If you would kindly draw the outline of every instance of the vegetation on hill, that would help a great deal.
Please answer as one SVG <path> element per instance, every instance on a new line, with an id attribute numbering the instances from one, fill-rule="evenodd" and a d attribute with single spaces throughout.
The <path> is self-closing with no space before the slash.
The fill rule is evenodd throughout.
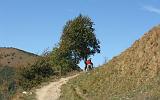
<path id="1" fill-rule="evenodd" d="M 96 53 L 100 53 L 100 43 L 98 39 L 96 38 L 95 34 L 95 30 L 93 26 L 94 24 L 90 18 L 86 16 L 84 16 L 80 14 L 79 16 L 72 20 L 69 20 L 64 27 L 62 36 L 61 37 L 60 44 L 60 48 L 62 52 L 68 52 L 70 56 L 74 59 L 75 64 L 78 64 L 82 59 L 86 61 L 87 59 L 90 55 L 94 55 Z"/>
<path id="2" fill-rule="evenodd" d="M 17 86 L 18 84 L 17 83 L 16 72 L 14 68 L 12 67 L 4 66 L 6 67 L 0 67 L 0 100 L 10 100 L 14 94 L 15 94 L 17 90 Z"/>
<path id="3" fill-rule="evenodd" d="M 78 64 L 82 59 L 85 60 L 91 55 L 95 54 L 96 53 L 100 53 L 100 49 L 99 42 L 96 38 L 95 34 L 94 33 L 93 23 L 90 18 L 85 16 L 79 15 L 79 16 L 72 20 L 69 20 L 66 24 L 64 28 L 63 33 L 62 35 L 58 46 L 54 47 L 52 51 L 48 52 L 47 52 L 34 63 L 32 65 L 28 65 L 28 67 L 25 67 L 21 69 L 20 74 L 20 86 L 22 86 L 24 90 L 30 89 L 38 85 L 45 80 L 51 76 L 56 75 L 65 75 L 70 72 L 76 70 L 80 71 L 81 70 L 78 65 Z M 88 50 L 87 52 L 85 51 Z"/>
<path id="4" fill-rule="evenodd" d="M 30 66 L 35 63 L 38 58 L 40 58 L 40 56 L 18 49 L 10 47 L 0 47 L 0 100 L 12 100 L 17 93 L 18 92 L 22 91 L 21 88 L 20 84 L 19 84 L 21 80 L 20 79 L 21 76 L 19 72 L 24 70 L 21 69 L 25 67 L 26 68 Z"/>
<path id="5" fill-rule="evenodd" d="M 0 65 L 3 66 L 15 67 L 16 68 L 23 67 L 33 64 L 37 59 L 38 57 L 39 59 L 39 56 L 35 54 L 27 52 L 23 50 L 18 49 L 10 47 L 0 47 Z"/>
<path id="6" fill-rule="evenodd" d="M 132 46 L 125 51 L 120 54 L 119 56 L 115 57 L 106 64 L 105 64 L 101 67 L 96 69 L 96 70 L 86 73 L 83 74 L 76 78 L 72 80 L 66 85 L 63 87 L 62 91 L 62 95 L 60 99 L 61 100 L 117 100 L 122 99 L 127 100 L 125 99 L 138 100 L 156 100 L 160 99 L 160 45 L 160 27 L 155 27 L 147 33 L 140 39 L 135 42 Z"/>
<path id="7" fill-rule="evenodd" d="M 94 55 L 96 53 L 100 53 L 100 43 L 96 37 L 94 32 L 93 23 L 89 17 L 80 15 L 73 20 L 69 20 L 64 27 L 62 35 L 58 46 L 54 47 L 52 51 L 48 52 L 41 56 L 38 56 L 31 53 L 25 52 L 25 51 L 13 48 L 0 48 L 0 63 L 2 66 L 6 66 L 14 67 L 14 73 L 17 72 L 16 76 L 12 75 L 12 78 L 17 80 L 16 81 L 17 85 L 16 85 L 18 90 L 20 89 L 25 90 L 29 90 L 39 85 L 43 82 L 51 78 L 51 76 L 60 76 L 66 75 L 70 72 L 75 71 L 81 71 L 80 67 L 78 65 L 81 60 L 87 60 L 87 59 L 90 55 Z M 7 83 L 10 87 L 10 84 L 7 79 Z M 3 73 L 8 73 L 6 69 Z M 6 77 L 4 76 L 2 75 L 2 77 Z"/>
<path id="8" fill-rule="evenodd" d="M 67 73 L 72 71 L 75 70 L 80 70 L 79 66 L 76 65 L 71 58 L 71 56 L 70 58 L 68 52 L 66 52 L 62 54 L 59 48 L 55 47 L 51 53 L 51 57 L 49 58 L 51 58 L 50 63 L 51 61 L 52 66 L 54 66 L 54 70 L 60 74 L 58 75 L 63 75 L 67 74 Z"/>
<path id="9" fill-rule="evenodd" d="M 38 85 L 46 79 L 50 78 L 49 77 L 54 75 L 54 71 L 52 67 L 51 68 L 51 64 L 47 61 L 46 60 L 48 59 L 44 58 L 40 58 L 37 62 L 32 65 L 31 66 L 22 68 L 20 72 L 20 80 L 19 78 L 20 82 L 20 87 L 21 85 L 24 90 L 29 90 L 33 87 L 37 86 Z"/>
<path id="10" fill-rule="evenodd" d="M 64 74 L 69 71 L 74 70 L 80 69 L 78 66 L 79 62 L 82 60 L 86 61 L 87 59 L 90 55 L 94 55 L 96 53 L 100 53 L 100 43 L 98 39 L 96 38 L 95 33 L 93 26 L 93 23 L 89 17 L 85 16 L 84 16 L 80 14 L 80 15 L 72 20 L 67 21 L 63 29 L 63 32 L 58 46 L 54 48 L 51 54 L 51 57 L 53 66 L 60 70 L 61 73 Z"/>

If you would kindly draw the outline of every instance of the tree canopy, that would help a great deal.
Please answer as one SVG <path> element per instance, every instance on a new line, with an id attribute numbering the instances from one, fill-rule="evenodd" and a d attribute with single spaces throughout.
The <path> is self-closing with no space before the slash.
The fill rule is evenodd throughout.
<path id="1" fill-rule="evenodd" d="M 88 16 L 84 16 L 80 14 L 80 15 L 72 20 L 67 21 L 63 29 L 62 35 L 60 39 L 60 48 L 62 52 L 68 52 L 72 58 L 75 62 L 76 64 L 79 63 L 80 60 L 87 60 L 88 57 L 90 57 L 90 55 L 94 55 L 96 53 L 100 53 L 100 43 L 98 39 L 96 37 L 95 33 L 95 29 L 93 27 L 94 24 Z"/>

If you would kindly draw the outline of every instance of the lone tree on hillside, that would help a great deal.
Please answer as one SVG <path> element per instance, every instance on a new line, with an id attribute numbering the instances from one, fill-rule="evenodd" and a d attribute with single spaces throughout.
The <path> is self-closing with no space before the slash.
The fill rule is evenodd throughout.
<path id="1" fill-rule="evenodd" d="M 80 14 L 80 15 L 72 20 L 69 20 L 66 24 L 63 29 L 63 31 L 62 35 L 60 39 L 60 48 L 62 52 L 68 52 L 71 56 L 75 63 L 76 64 L 77 64 L 82 60 L 86 61 L 89 56 L 90 58 L 90 55 L 94 55 L 96 53 L 100 53 L 100 43 L 98 39 L 96 38 L 95 33 L 95 29 L 93 27 L 94 24 L 88 16 L 84 16 Z"/>

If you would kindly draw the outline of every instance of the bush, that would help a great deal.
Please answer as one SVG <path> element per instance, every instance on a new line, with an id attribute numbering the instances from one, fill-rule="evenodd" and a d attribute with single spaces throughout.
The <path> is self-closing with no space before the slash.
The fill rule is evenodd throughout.
<path id="1" fill-rule="evenodd" d="M 22 86 L 22 88 L 26 90 L 30 89 L 35 86 L 39 84 L 46 79 L 55 74 L 54 73 L 54 72 L 52 68 L 50 63 L 47 61 L 46 62 L 46 58 L 40 58 L 36 63 L 30 66 L 23 68 L 20 72 L 20 77 L 21 75 L 20 80 L 21 80 L 20 82 L 20 86 Z"/>
<path id="2" fill-rule="evenodd" d="M 54 47 L 56 48 L 53 48 L 53 50 L 50 55 L 50 61 L 52 65 L 56 72 L 57 71 L 58 71 L 60 75 L 65 75 L 69 72 L 73 71 L 74 70 L 80 69 L 77 65 L 72 58 L 70 54 L 70 52 L 62 52 L 61 49 L 57 48 L 59 47 Z"/>
<path id="3" fill-rule="evenodd" d="M 12 67 L 4 66 L 5 67 L 0 67 L 0 100 L 8 100 L 10 98 L 16 93 L 18 84 L 17 84 L 16 80 L 17 78 L 16 73 L 16 69 Z"/>
<path id="4" fill-rule="evenodd" d="M 73 71 L 73 67 L 74 65 L 72 61 L 70 60 L 68 60 L 64 58 L 65 59 L 61 59 L 59 62 L 60 71 L 61 75 L 65 75 L 69 72 Z"/>

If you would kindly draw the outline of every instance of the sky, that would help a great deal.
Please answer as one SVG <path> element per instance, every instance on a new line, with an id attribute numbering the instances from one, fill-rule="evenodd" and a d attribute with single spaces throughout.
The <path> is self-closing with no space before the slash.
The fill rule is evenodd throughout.
<path id="1" fill-rule="evenodd" d="M 0 0 L 0 47 L 13 47 L 17 48 L 34 53 L 40 54 L 48 48 L 50 51 L 59 41 L 60 37 L 62 33 L 63 27 L 67 21 L 74 18 L 80 14 L 85 15 L 90 17 L 94 23 L 95 33 L 97 37 L 101 43 L 101 53 L 91 57 L 95 67 L 104 63 L 105 59 L 108 60 L 115 56 L 116 56 L 129 47 L 133 44 L 135 40 L 139 39 L 141 36 L 152 28 L 160 23 L 160 0 Z M 84 65 L 83 66 L 82 61 L 80 65 L 82 69 Z"/>

